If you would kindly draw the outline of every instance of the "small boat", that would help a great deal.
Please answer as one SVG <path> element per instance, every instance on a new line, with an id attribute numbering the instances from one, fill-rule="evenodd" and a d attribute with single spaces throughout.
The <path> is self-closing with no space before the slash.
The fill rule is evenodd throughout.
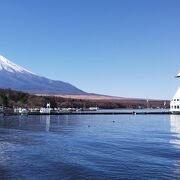
<path id="1" fill-rule="evenodd" d="M 41 108 L 40 111 L 41 114 L 50 114 L 50 109 L 48 108 Z"/>
<path id="2" fill-rule="evenodd" d="M 26 115 L 30 112 L 26 109 L 24 108 L 16 108 L 18 109 L 14 109 L 14 113 L 20 114 L 22 115 Z"/>
<path id="3" fill-rule="evenodd" d="M 29 111 L 28 110 L 23 108 L 24 109 L 22 109 L 18 112 L 22 115 L 28 115 Z"/>
<path id="4" fill-rule="evenodd" d="M 91 107 L 90 106 L 89 111 L 98 111 L 99 109 L 99 107 Z"/>

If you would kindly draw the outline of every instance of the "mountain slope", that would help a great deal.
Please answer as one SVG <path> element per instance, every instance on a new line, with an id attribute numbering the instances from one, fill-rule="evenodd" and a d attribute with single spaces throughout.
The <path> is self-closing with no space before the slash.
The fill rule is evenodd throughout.
<path id="1" fill-rule="evenodd" d="M 24 91 L 32 93 L 46 94 L 67 95 L 83 95 L 87 94 L 87 93 L 83 91 L 68 83 L 61 81 L 57 81 L 53 80 L 40 76 L 37 75 L 29 71 L 22 67 L 15 64 L 4 57 L 0 55 L 0 88 L 10 88 L 16 90 Z"/>

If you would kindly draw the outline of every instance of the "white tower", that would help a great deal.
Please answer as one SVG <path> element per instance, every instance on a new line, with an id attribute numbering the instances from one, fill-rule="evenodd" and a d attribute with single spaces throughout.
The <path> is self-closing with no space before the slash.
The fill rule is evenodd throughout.
<path id="1" fill-rule="evenodd" d="M 47 103 L 47 108 L 50 108 L 50 103 Z"/>
<path id="2" fill-rule="evenodd" d="M 170 111 L 174 114 L 180 114 L 180 85 L 176 93 L 170 103 Z M 179 78 L 180 77 L 180 73 L 178 73 L 176 77 Z"/>

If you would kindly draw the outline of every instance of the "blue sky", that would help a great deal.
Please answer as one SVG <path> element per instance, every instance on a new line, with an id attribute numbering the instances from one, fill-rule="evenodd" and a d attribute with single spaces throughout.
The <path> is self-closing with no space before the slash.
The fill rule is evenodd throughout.
<path id="1" fill-rule="evenodd" d="M 16 63 L 21 65 L 43 76 L 68 82 L 88 92 L 118 96 L 129 97 L 156 98 L 162 98 L 169 99 L 173 95 L 180 83 L 180 79 L 175 79 L 174 76 L 180 69 L 180 1 L 178 0 L 0 0 L 0 53 Z"/>

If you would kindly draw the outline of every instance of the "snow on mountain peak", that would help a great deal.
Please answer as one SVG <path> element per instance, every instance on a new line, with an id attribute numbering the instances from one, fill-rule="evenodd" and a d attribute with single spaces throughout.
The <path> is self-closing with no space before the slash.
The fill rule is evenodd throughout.
<path id="1" fill-rule="evenodd" d="M 3 71 L 1 70 L 7 71 L 13 73 L 26 73 L 35 74 L 33 73 L 18 65 L 17 65 L 6 58 L 4 56 L 0 55 L 0 71 Z"/>

